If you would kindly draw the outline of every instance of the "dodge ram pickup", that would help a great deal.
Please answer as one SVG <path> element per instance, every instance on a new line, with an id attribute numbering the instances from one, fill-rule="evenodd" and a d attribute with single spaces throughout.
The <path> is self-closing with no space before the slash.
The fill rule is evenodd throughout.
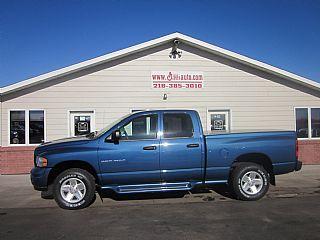
<path id="1" fill-rule="evenodd" d="M 85 136 L 68 138 L 44 143 L 37 147 L 34 152 L 34 167 L 31 171 L 31 181 L 35 189 L 42 192 L 42 198 L 53 198 L 62 209 L 78 209 L 87 207 L 95 200 L 96 192 L 100 194 L 107 190 L 120 194 L 148 192 L 178 191 L 187 191 L 197 187 L 211 187 L 216 184 L 226 184 L 235 197 L 240 200 L 257 200 L 263 197 L 268 190 L 270 184 L 275 185 L 275 175 L 301 170 L 301 163 L 298 159 L 298 149 L 295 131 L 236 132 L 204 134 L 198 113 L 193 110 L 155 110 L 137 112 L 126 116 L 98 132 L 93 132 Z"/>

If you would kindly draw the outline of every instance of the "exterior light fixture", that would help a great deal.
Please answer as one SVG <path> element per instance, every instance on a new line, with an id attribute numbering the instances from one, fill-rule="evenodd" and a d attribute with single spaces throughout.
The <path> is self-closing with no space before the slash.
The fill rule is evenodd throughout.
<path id="1" fill-rule="evenodd" d="M 166 93 L 164 94 L 163 95 L 163 100 L 167 100 L 168 97 Z"/>
<path id="2" fill-rule="evenodd" d="M 169 55 L 169 57 L 174 59 L 179 58 L 181 57 L 182 53 L 182 51 L 178 51 L 178 46 L 180 43 L 181 42 L 177 39 L 176 38 L 173 42 L 173 46 L 171 51 Z"/>

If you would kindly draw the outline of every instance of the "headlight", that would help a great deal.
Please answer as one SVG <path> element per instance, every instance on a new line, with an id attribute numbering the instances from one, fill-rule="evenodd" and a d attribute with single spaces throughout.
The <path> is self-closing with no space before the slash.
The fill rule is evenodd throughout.
<path id="1" fill-rule="evenodd" d="M 36 166 L 39 167 L 46 167 L 48 162 L 46 158 L 37 156 L 36 159 Z"/>

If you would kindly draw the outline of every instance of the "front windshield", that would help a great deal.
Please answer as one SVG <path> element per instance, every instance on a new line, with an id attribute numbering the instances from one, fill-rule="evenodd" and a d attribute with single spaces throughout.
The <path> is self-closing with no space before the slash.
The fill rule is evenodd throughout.
<path id="1" fill-rule="evenodd" d="M 128 114 L 117 120 L 111 123 L 104 128 L 99 131 L 96 132 L 95 137 L 99 137 L 104 134 L 104 133 L 108 131 L 114 126 L 121 122 L 123 120 L 133 114 L 131 113 L 129 114 Z"/>

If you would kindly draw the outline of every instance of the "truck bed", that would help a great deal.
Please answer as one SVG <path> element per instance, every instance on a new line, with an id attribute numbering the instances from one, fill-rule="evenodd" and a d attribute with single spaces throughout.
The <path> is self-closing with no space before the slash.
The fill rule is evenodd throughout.
<path id="1" fill-rule="evenodd" d="M 273 132 L 271 133 L 278 132 L 295 132 L 291 130 L 287 130 L 269 129 L 241 129 L 239 130 L 221 131 L 204 131 L 204 135 L 206 136 L 213 135 L 230 134 L 239 134 L 256 133 L 268 133 Z"/>
<path id="2" fill-rule="evenodd" d="M 206 178 L 212 180 L 220 180 L 216 177 L 226 176 L 229 171 L 233 161 L 240 157 L 249 154 L 260 153 L 258 154 L 272 160 L 273 169 L 275 174 L 282 174 L 294 171 L 296 164 L 295 158 L 296 140 L 296 131 L 281 131 L 277 130 L 271 131 L 262 131 L 252 130 L 247 132 L 239 131 L 220 133 L 215 133 L 211 132 L 204 135 L 206 146 L 207 165 L 206 174 Z"/>

